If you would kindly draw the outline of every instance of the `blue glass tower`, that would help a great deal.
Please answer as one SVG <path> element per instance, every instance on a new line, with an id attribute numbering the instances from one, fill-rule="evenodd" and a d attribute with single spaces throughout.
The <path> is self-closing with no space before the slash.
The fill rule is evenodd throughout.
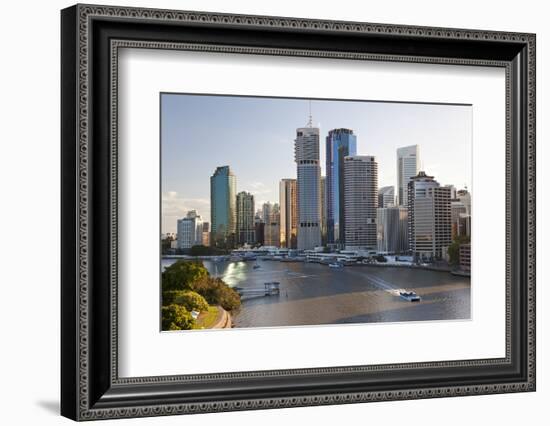
<path id="1" fill-rule="evenodd" d="M 230 248 L 235 244 L 236 224 L 236 177 L 231 171 L 229 166 L 219 166 L 210 179 L 211 192 L 210 190 L 211 206 L 211 241 L 213 245 Z"/>
<path id="2" fill-rule="evenodd" d="M 332 244 L 343 245 L 345 232 L 344 225 L 345 212 L 344 205 L 344 156 L 356 156 L 356 137 L 351 129 L 340 128 L 331 130 L 326 138 L 326 191 L 327 213 L 326 223 L 327 231 L 327 243 Z"/>

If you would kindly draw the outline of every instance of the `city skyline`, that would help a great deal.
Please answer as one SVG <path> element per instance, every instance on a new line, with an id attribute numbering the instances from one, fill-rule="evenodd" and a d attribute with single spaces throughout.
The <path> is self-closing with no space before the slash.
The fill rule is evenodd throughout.
<path id="1" fill-rule="evenodd" d="M 237 177 L 237 192 L 247 191 L 255 197 L 257 209 L 266 201 L 279 202 L 279 184 L 282 179 L 296 179 L 296 164 L 293 157 L 296 129 L 304 128 L 308 117 L 309 101 L 304 99 L 256 98 L 184 95 L 162 95 L 162 233 L 175 232 L 175 222 L 190 210 L 197 210 L 205 222 L 211 221 L 208 179 L 217 167 L 228 165 Z M 390 185 L 396 187 L 396 150 L 405 146 L 420 144 L 420 168 L 437 177 L 441 185 L 452 184 L 459 188 L 466 186 L 471 190 L 471 106 L 458 105 L 401 104 L 377 102 L 360 102 L 312 100 L 311 107 L 314 127 L 320 126 L 320 159 L 321 175 L 326 176 L 324 141 L 331 129 L 348 128 L 357 136 L 357 155 L 374 155 L 379 165 L 378 188 Z M 442 156 L 438 148 L 437 140 L 445 142 L 447 156 Z M 391 125 L 387 122 L 398 122 L 399 126 Z M 448 140 L 455 141 L 449 149 Z"/>

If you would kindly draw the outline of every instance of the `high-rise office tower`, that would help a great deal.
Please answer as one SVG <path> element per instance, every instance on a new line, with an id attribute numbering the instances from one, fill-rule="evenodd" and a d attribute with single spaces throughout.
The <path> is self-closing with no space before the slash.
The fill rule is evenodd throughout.
<path id="1" fill-rule="evenodd" d="M 273 206 L 273 204 L 272 203 L 268 201 L 262 205 L 261 214 L 262 221 L 265 223 L 267 223 L 272 212 Z"/>
<path id="2" fill-rule="evenodd" d="M 459 216 L 458 220 L 458 224 L 457 235 L 460 236 L 466 236 L 470 237 L 471 235 L 471 215 L 466 213 L 460 213 Z"/>
<path id="3" fill-rule="evenodd" d="M 345 222 L 344 218 L 345 212 L 344 193 L 344 167 L 343 165 L 345 156 L 352 156 L 356 155 L 356 137 L 351 129 L 340 128 L 330 130 L 326 139 L 326 181 L 327 215 L 326 219 L 327 227 L 327 243 L 332 244 L 343 245 L 345 238 Z"/>
<path id="4" fill-rule="evenodd" d="M 384 208 L 395 205 L 395 200 L 394 187 L 392 186 L 387 186 L 380 188 L 378 191 L 378 207 L 380 208 Z"/>
<path id="5" fill-rule="evenodd" d="M 254 205 L 254 197 L 252 194 L 243 191 L 238 193 L 236 197 L 236 214 L 237 218 L 236 223 L 236 228 L 237 242 L 239 245 L 248 244 L 254 244 L 255 240 L 255 233 L 254 216 L 255 212 Z"/>
<path id="6" fill-rule="evenodd" d="M 470 243 L 466 243 L 464 244 L 460 244 L 459 247 L 459 261 L 460 269 L 467 272 L 471 271 L 471 247 Z"/>
<path id="7" fill-rule="evenodd" d="M 279 187 L 280 222 L 280 246 L 293 249 L 297 248 L 297 224 L 298 220 L 297 203 L 297 183 L 296 179 L 281 179 Z"/>
<path id="8" fill-rule="evenodd" d="M 190 210 L 187 214 L 185 218 L 177 220 L 177 249 L 187 249 L 197 245 L 202 245 L 202 236 L 203 224 L 201 216 L 194 210 Z"/>
<path id="9" fill-rule="evenodd" d="M 321 242 L 324 247 L 327 243 L 327 198 L 326 196 L 327 192 L 326 188 L 327 184 L 326 176 L 321 176 Z"/>
<path id="10" fill-rule="evenodd" d="M 345 185 L 344 190 L 345 214 L 345 245 L 346 249 L 354 250 L 377 250 L 377 225 L 376 227 L 377 209 L 378 165 L 374 156 L 351 156 L 344 159 L 344 181 Z"/>
<path id="11" fill-rule="evenodd" d="M 456 191 L 456 196 L 464 205 L 466 209 L 466 213 L 471 214 L 471 196 L 470 191 L 469 193 L 467 189 L 463 189 Z"/>
<path id="12" fill-rule="evenodd" d="M 457 191 L 455 186 L 451 184 L 449 184 L 444 186 L 450 188 L 450 192 L 451 200 L 453 200 L 457 198 Z"/>
<path id="13" fill-rule="evenodd" d="M 264 245 L 265 222 L 263 221 L 262 212 L 260 209 L 259 211 L 257 211 L 254 219 L 255 233 L 255 239 L 256 243 L 260 246 Z"/>
<path id="14" fill-rule="evenodd" d="M 463 202 L 458 199 L 451 199 L 451 239 L 454 240 L 459 234 L 459 227 L 460 223 L 459 219 L 461 214 L 467 214 L 467 209 Z"/>
<path id="15" fill-rule="evenodd" d="M 457 233 L 458 236 L 471 236 L 471 216 L 472 212 L 471 199 L 471 195 L 466 188 L 457 191 L 456 195 L 458 199 L 463 204 L 465 208 L 465 212 L 461 212 L 459 213 Z"/>
<path id="16" fill-rule="evenodd" d="M 280 212 L 279 205 L 276 203 L 272 205 L 272 206 L 267 220 L 264 225 L 264 245 L 269 246 L 280 247 Z"/>
<path id="17" fill-rule="evenodd" d="M 207 247 L 210 246 L 210 226 L 209 222 L 203 222 L 202 237 L 202 245 L 207 246 Z"/>
<path id="18" fill-rule="evenodd" d="M 312 249 L 321 244 L 321 199 L 320 182 L 321 176 L 320 171 L 319 148 L 319 128 L 312 127 L 311 116 L 307 127 L 296 129 L 295 150 L 295 161 L 297 165 L 297 190 L 298 218 L 297 249 L 304 250 Z"/>
<path id="19" fill-rule="evenodd" d="M 391 206 L 389 207 L 379 207 L 377 210 L 377 250 L 384 253 L 395 254 L 404 253 L 408 251 L 407 218 L 407 208 L 403 206 Z"/>
<path id="20" fill-rule="evenodd" d="M 420 165 L 419 145 L 413 145 L 411 146 L 403 147 L 397 149 L 397 205 L 407 206 L 408 198 L 407 192 L 410 179 L 418 174 Z"/>
<path id="21" fill-rule="evenodd" d="M 409 245 L 415 259 L 429 259 L 447 258 L 447 249 L 451 242 L 451 203 L 450 199 L 451 189 L 447 187 L 443 187 L 431 176 L 427 176 L 425 172 L 420 171 L 417 176 L 413 177 L 408 184 L 408 217 Z"/>
<path id="22" fill-rule="evenodd" d="M 211 217 L 211 245 L 228 247 L 232 247 L 235 243 L 236 223 L 236 177 L 231 171 L 229 166 L 219 166 L 210 179 Z"/>

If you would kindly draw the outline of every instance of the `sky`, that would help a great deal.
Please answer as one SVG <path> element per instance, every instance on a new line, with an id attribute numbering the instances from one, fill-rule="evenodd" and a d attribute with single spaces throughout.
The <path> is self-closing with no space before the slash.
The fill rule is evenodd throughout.
<path id="1" fill-rule="evenodd" d="M 305 127 L 309 117 L 310 99 L 299 99 L 177 94 L 162 93 L 161 98 L 161 160 L 162 232 L 176 232 L 176 221 L 194 208 L 205 221 L 210 221 L 210 178 L 217 166 L 229 165 L 237 178 L 237 192 L 247 191 L 255 196 L 256 211 L 265 202 L 278 202 L 278 185 L 282 178 L 296 178 L 296 165 L 294 161 L 294 143 L 296 128 Z M 325 176 L 325 139 L 329 130 L 336 128 L 351 128 L 357 137 L 357 155 L 375 155 L 378 163 L 379 187 L 391 185 L 396 186 L 396 150 L 400 147 L 419 144 L 421 168 L 443 185 L 451 184 L 460 189 L 466 187 L 471 191 L 472 106 L 459 105 L 327 100 L 312 99 L 310 104 L 313 126 L 320 127 L 321 174 Z"/>

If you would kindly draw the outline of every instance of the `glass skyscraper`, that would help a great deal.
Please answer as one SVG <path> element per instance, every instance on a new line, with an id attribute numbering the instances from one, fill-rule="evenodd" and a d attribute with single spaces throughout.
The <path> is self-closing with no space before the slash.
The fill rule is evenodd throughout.
<path id="1" fill-rule="evenodd" d="M 351 129 L 340 128 L 331 130 L 326 138 L 326 196 L 327 210 L 326 214 L 327 240 L 328 244 L 344 244 L 345 228 L 344 177 L 344 158 L 347 156 L 356 156 L 356 137 Z"/>
<path id="2" fill-rule="evenodd" d="M 211 245 L 231 247 L 235 244 L 236 224 L 236 177 L 231 171 L 229 166 L 221 166 L 216 168 L 214 174 L 210 177 L 211 216 Z"/>

